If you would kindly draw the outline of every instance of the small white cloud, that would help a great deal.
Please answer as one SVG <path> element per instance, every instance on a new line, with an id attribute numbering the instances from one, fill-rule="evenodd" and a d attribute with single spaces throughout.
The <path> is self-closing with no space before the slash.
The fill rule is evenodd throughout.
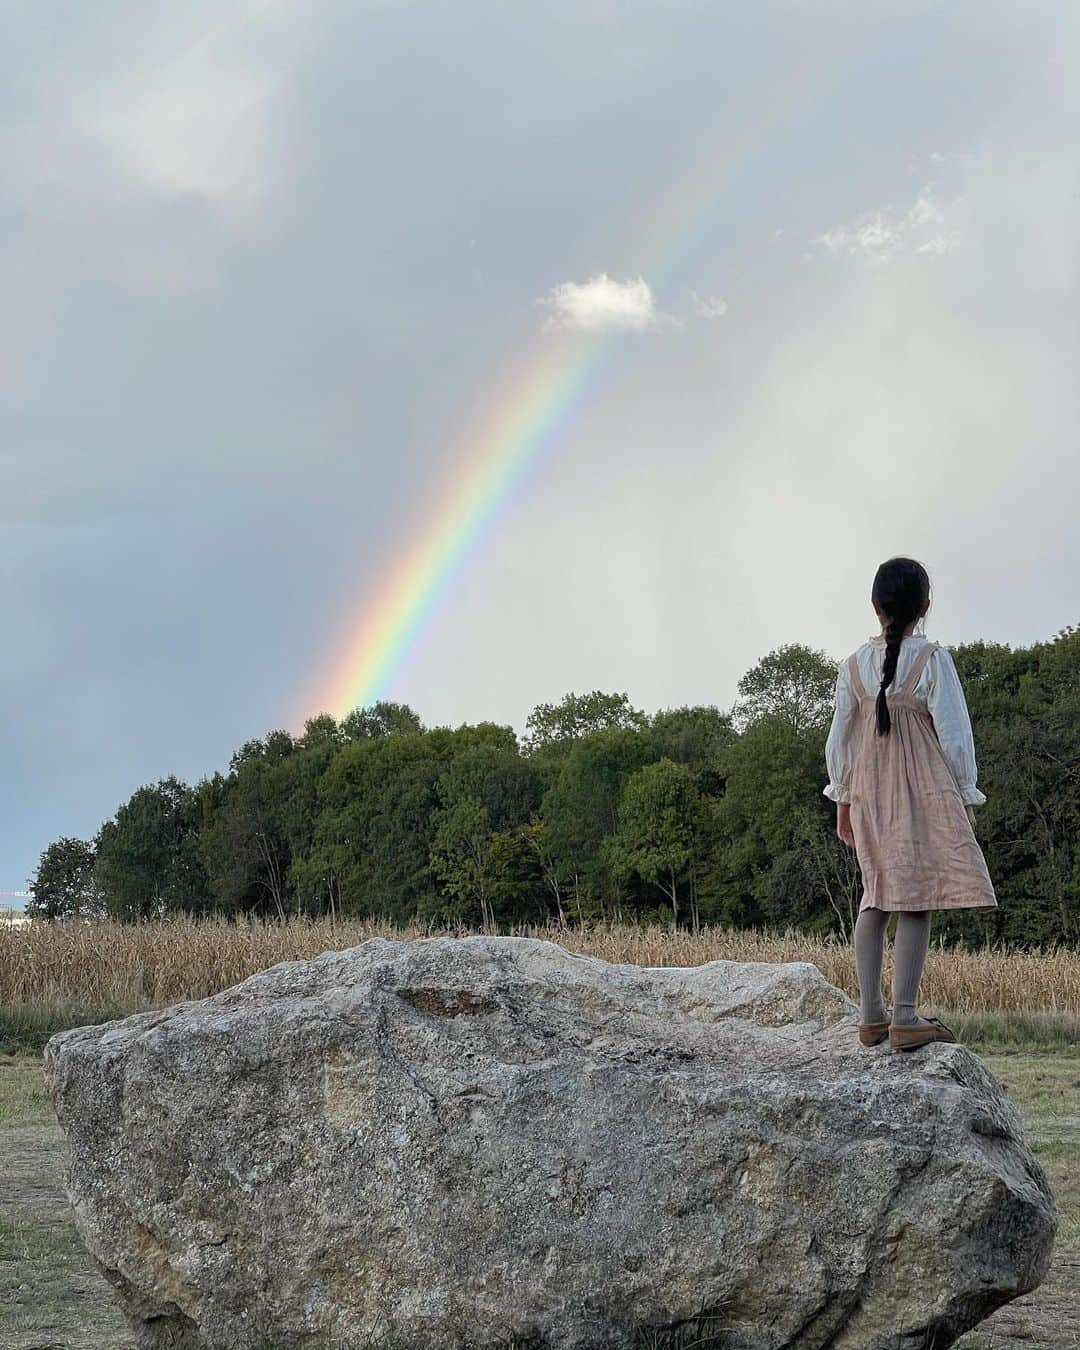
<path id="1" fill-rule="evenodd" d="M 897 215 L 890 207 L 865 214 L 850 224 L 835 226 L 815 238 L 814 243 L 834 257 L 842 255 L 855 256 L 870 264 L 878 265 L 887 263 L 899 254 L 938 256 L 957 247 L 961 236 L 955 231 L 945 229 L 945 214 L 932 196 L 929 187 L 925 187 L 913 205 L 903 215 Z"/>
<path id="2" fill-rule="evenodd" d="M 880 212 L 847 226 L 834 226 L 816 239 L 833 257 L 841 254 L 860 255 L 869 262 L 886 262 L 898 248 L 900 239 L 897 229 Z"/>
<path id="3" fill-rule="evenodd" d="M 717 296 L 707 296 L 703 297 L 692 291 L 691 294 L 695 312 L 701 317 L 709 320 L 713 320 L 724 316 L 728 310 L 728 304 L 724 298 Z"/>
<path id="4" fill-rule="evenodd" d="M 925 189 L 924 191 L 910 209 L 901 228 L 906 229 L 916 229 L 927 224 L 941 224 L 945 219 L 940 209 L 932 200 Z"/>
<path id="5" fill-rule="evenodd" d="M 932 237 L 921 244 L 915 249 L 916 253 L 936 256 L 940 256 L 955 249 L 960 241 L 960 234 L 954 231 L 949 233 Z"/>
<path id="6" fill-rule="evenodd" d="M 639 332 L 678 325 L 677 321 L 656 311 L 652 290 L 641 276 L 623 283 L 602 272 L 583 283 L 569 282 L 560 283 L 537 302 L 553 309 L 547 321 L 547 327 L 575 329 L 590 332 Z"/>

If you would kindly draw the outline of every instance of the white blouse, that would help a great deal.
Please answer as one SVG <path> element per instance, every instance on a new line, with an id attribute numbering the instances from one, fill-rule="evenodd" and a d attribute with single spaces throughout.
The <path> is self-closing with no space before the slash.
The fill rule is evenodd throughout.
<path id="1" fill-rule="evenodd" d="M 987 798 L 976 786 L 977 775 L 972 730 L 965 697 L 951 653 L 942 646 L 929 657 L 913 691 L 914 697 L 928 709 L 945 759 L 967 805 L 982 805 Z M 850 802 L 850 775 L 854 760 L 859 707 L 845 659 L 839 669 L 836 684 L 836 705 L 826 744 L 825 756 L 830 780 L 823 793 L 836 803 Z M 884 636 L 874 636 L 860 646 L 854 654 L 865 691 L 876 696 L 880 684 L 886 645 Z M 887 700 L 903 684 L 920 647 L 930 639 L 922 635 L 914 634 L 902 637 L 895 678 L 886 691 Z"/>

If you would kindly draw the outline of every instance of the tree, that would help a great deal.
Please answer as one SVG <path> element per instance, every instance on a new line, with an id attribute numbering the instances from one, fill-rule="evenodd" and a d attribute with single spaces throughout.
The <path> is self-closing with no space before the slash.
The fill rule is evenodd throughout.
<path id="1" fill-rule="evenodd" d="M 529 716 L 526 723 L 525 749 L 531 753 L 544 750 L 567 750 L 575 742 L 588 735 L 615 729 L 633 730 L 643 728 L 648 723 L 645 715 L 631 707 L 626 693 L 610 694 L 595 691 L 585 695 L 567 694 L 559 704 L 539 704 Z"/>
<path id="2" fill-rule="evenodd" d="M 331 714 L 323 713 L 306 720 L 305 731 L 300 744 L 305 749 L 313 749 L 322 746 L 336 747 L 344 742 L 346 738 L 342 728 Z"/>
<path id="3" fill-rule="evenodd" d="M 266 764 L 276 764 L 292 755 L 298 747 L 290 733 L 285 730 L 270 731 L 264 739 L 249 740 L 234 753 L 230 760 L 230 771 L 236 771 L 248 763 L 255 762 Z M 317 719 L 313 719 L 308 724 L 309 729 Z"/>
<path id="4" fill-rule="evenodd" d="M 29 915 L 54 920 L 99 917 L 103 912 L 103 896 L 94 878 L 95 856 L 93 844 L 76 838 L 64 837 L 48 846 L 41 855 L 37 872 L 29 884 L 31 896 L 26 908 Z"/>
<path id="5" fill-rule="evenodd" d="M 663 709 L 656 712 L 648 722 L 653 744 L 662 757 L 697 768 L 714 762 L 736 734 L 732 727 L 730 714 L 721 712 L 717 707 L 711 705 Z"/>
<path id="6" fill-rule="evenodd" d="M 264 756 L 247 757 L 229 777 L 224 804 L 212 822 L 200 833 L 199 854 L 220 907 L 231 913 L 270 913 L 283 919 L 287 905 L 287 883 L 291 857 L 280 826 L 280 796 L 275 790 L 277 773 L 286 760 L 275 764 Z"/>
<path id="7" fill-rule="evenodd" d="M 716 865 L 710 878 L 710 889 L 728 922 L 746 924 L 790 922 L 813 913 L 814 897 L 807 882 L 808 872 L 804 865 L 798 891 L 785 891 L 770 882 L 770 872 L 779 865 L 790 870 L 791 854 L 804 849 L 806 814 L 816 812 L 819 820 L 827 809 L 820 791 L 823 753 L 822 734 L 797 735 L 783 714 L 764 715 L 728 746 L 723 758 L 725 793 L 717 802 L 716 819 L 718 838 Z"/>
<path id="8" fill-rule="evenodd" d="M 489 742 L 466 747 L 451 760 L 435 786 L 440 803 L 431 853 L 431 868 L 458 905 L 454 916 L 460 920 L 467 912 L 479 912 L 481 924 L 492 926 L 500 917 L 512 918 L 528 911 L 543 911 L 542 888 L 537 857 L 520 831 L 535 814 L 540 801 L 540 779 L 534 768 L 507 745 Z"/>
<path id="9" fill-rule="evenodd" d="M 181 908 L 205 908 L 209 898 L 208 880 L 198 852 L 198 801 L 191 789 L 172 775 L 156 784 L 141 787 L 100 830 L 95 841 L 95 883 L 100 887 L 108 913 L 123 919 L 150 919 Z"/>
<path id="10" fill-rule="evenodd" d="M 344 912 L 382 916 L 404 922 L 438 901 L 442 888 L 430 865 L 431 848 L 441 808 L 436 786 L 456 756 L 484 747 L 504 750 L 516 744 L 513 729 L 486 723 L 454 730 L 438 728 L 419 733 L 388 735 L 354 740 L 335 753 L 319 786 L 320 809 L 309 856 L 295 864 L 296 881 L 309 893 L 331 893 Z"/>
<path id="11" fill-rule="evenodd" d="M 980 643 L 956 649 L 953 656 L 969 703 L 979 764 L 979 781 L 988 801 L 976 809 L 976 833 L 983 847 L 999 904 L 997 911 L 948 914 L 949 935 L 969 940 L 993 936 L 1022 945 L 1055 940 L 1071 944 L 1080 939 L 1080 872 L 1077 867 L 1076 841 L 1080 836 L 1080 631 L 1067 627 L 1050 640 L 1019 651 Z"/>
<path id="12" fill-rule="evenodd" d="M 535 816 L 541 801 L 542 780 L 534 766 L 521 758 L 515 746 L 486 742 L 465 749 L 451 760 L 437 784 L 440 800 L 446 808 L 462 798 L 470 798 L 485 806 L 493 831 L 506 830 L 526 823 Z"/>
<path id="13" fill-rule="evenodd" d="M 554 901 L 558 926 L 563 927 L 566 923 L 566 914 L 564 906 L 565 883 L 561 875 L 559 866 L 552 850 L 547 828 L 543 820 L 537 819 L 519 827 L 517 834 L 524 847 L 531 853 L 544 884 Z"/>
<path id="14" fill-rule="evenodd" d="M 715 706 L 684 707 L 662 710 L 654 714 L 649 723 L 650 736 L 656 756 L 690 766 L 695 772 L 699 789 L 708 795 L 720 796 L 723 789 L 723 779 L 720 771 L 724 749 L 736 738 L 729 714 L 720 712 Z"/>
<path id="15" fill-rule="evenodd" d="M 740 697 L 732 713 L 741 730 L 768 716 L 780 717 L 797 734 L 828 727 L 832 717 L 838 664 L 823 653 L 799 644 L 792 644 L 773 650 L 739 680 L 738 689 Z"/>
<path id="16" fill-rule="evenodd" d="M 588 735 L 575 743 L 565 757 L 555 782 L 544 795 L 541 812 L 545 827 L 545 840 L 554 866 L 573 895 L 579 918 L 584 918 L 583 901 L 599 902 L 602 911 L 605 898 L 614 899 L 611 874 L 600 849 L 604 838 L 618 829 L 618 807 L 625 784 L 631 774 L 655 757 L 648 734 L 626 729 L 614 729 Z"/>
<path id="17" fill-rule="evenodd" d="M 603 841 L 605 858 L 617 876 L 637 875 L 658 888 L 671 904 L 673 927 L 679 924 L 679 895 L 688 878 L 692 862 L 698 850 L 702 821 L 702 801 L 692 770 L 686 765 L 663 759 L 637 770 L 627 781 L 619 805 L 617 830 Z"/>
<path id="18" fill-rule="evenodd" d="M 420 716 L 407 705 L 385 701 L 378 701 L 369 707 L 353 709 L 342 721 L 340 727 L 344 739 L 348 741 L 364 740 L 396 735 L 418 734 L 424 730 Z"/>
<path id="19" fill-rule="evenodd" d="M 494 927 L 494 914 L 489 900 L 493 878 L 492 832 L 487 810 L 473 799 L 463 798 L 448 806 L 440 815 L 431 850 L 432 871 L 444 884 L 448 892 L 457 903 L 456 919 L 465 919 L 478 912 L 481 925 L 486 928 Z"/>

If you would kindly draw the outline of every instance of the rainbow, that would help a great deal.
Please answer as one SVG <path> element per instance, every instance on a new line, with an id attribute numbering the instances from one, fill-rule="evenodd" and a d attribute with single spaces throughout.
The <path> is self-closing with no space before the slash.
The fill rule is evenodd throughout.
<path id="1" fill-rule="evenodd" d="M 587 388 L 600 349 L 594 344 L 591 353 L 574 346 L 531 354 L 507 380 L 498 382 L 509 391 L 474 427 L 456 464 L 453 487 L 434 518 L 418 534 L 362 605 L 351 628 L 348 641 L 319 686 L 319 697 L 310 704 L 342 718 L 351 708 L 368 706 L 383 696 L 471 550 L 506 503 L 542 447 L 554 440 L 572 417 Z"/>
<path id="2" fill-rule="evenodd" d="M 435 509 L 390 568 L 363 597 L 357 612 L 345 622 L 347 636 L 305 700 L 302 719 L 324 710 L 338 717 L 385 697 L 470 552 L 475 550 L 544 450 L 555 444 L 591 391 L 617 338 L 610 334 L 561 336 L 559 341 L 540 335 L 513 363 L 506 377 L 484 384 L 504 391 L 472 421 L 452 459 L 454 476 Z M 806 114 L 800 90 L 794 90 L 771 110 L 764 127 L 748 128 L 718 163 L 710 145 L 694 158 L 692 167 L 661 198 L 624 252 L 628 267 L 614 276 L 643 275 L 661 295 L 687 256 L 696 253 L 719 212 L 781 126 Z"/>

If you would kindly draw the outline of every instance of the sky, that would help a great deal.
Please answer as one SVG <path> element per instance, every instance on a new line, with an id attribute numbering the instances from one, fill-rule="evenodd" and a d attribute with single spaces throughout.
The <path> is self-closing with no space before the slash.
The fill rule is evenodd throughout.
<path id="1" fill-rule="evenodd" d="M 934 585 L 926 633 L 948 646 L 979 640 L 1026 646 L 1079 621 L 1080 9 L 1067 3 L 725 3 L 709 0 L 399 3 L 395 0 L 180 0 L 168 6 L 59 0 L 7 7 L 0 76 L 0 571 L 6 632 L 0 668 L 0 889 L 23 890 L 44 847 L 65 834 L 88 838 L 138 786 L 174 773 L 190 782 L 221 768 L 242 742 L 338 706 L 382 590 L 445 521 L 479 455 L 516 465 L 413 608 L 415 622 L 389 655 L 380 690 L 438 726 L 490 719 L 522 730 L 531 708 L 574 691 L 626 692 L 640 709 L 734 702 L 738 679 L 771 649 L 798 641 L 840 659 L 877 629 L 868 595 L 878 563 L 899 552 L 922 560 Z M 545 396 L 561 409 L 528 444 L 486 428 L 547 367 L 569 371 Z"/>

